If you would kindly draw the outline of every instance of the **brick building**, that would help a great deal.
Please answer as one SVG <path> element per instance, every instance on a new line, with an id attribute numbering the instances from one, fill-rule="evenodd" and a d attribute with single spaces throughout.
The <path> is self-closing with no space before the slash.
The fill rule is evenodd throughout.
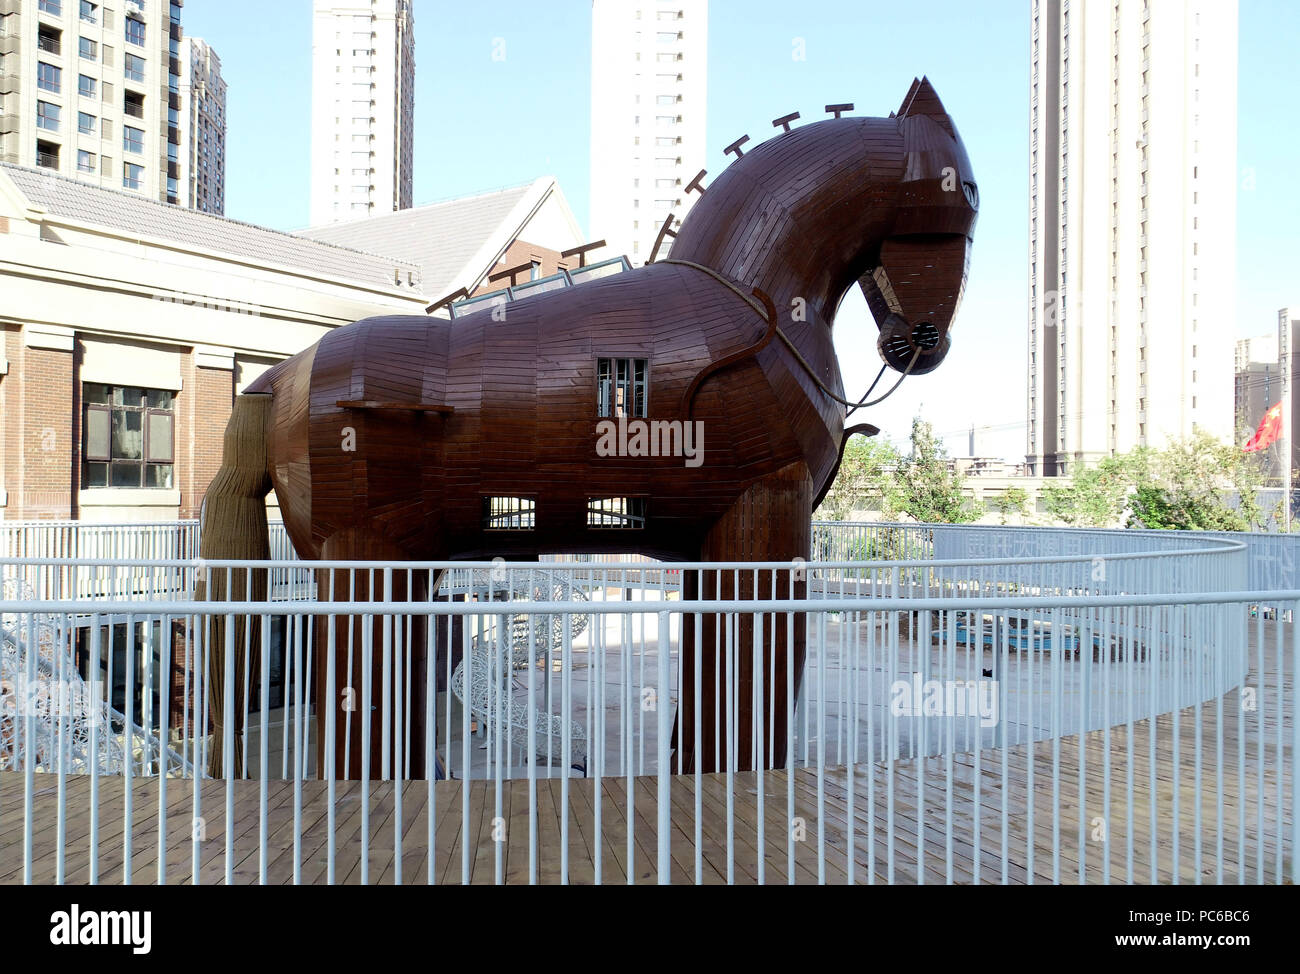
<path id="1" fill-rule="evenodd" d="M 555 272 L 562 251 L 583 241 L 557 183 L 548 177 L 514 189 L 421 207 L 391 216 L 411 223 L 397 228 L 380 218 L 332 228 L 334 241 L 287 234 L 82 183 L 42 171 L 0 164 L 0 520 L 164 521 L 197 516 L 204 492 L 220 464 L 223 434 L 235 396 L 271 366 L 309 346 L 328 330 L 374 314 L 423 314 L 431 299 L 463 286 L 472 293 L 509 285 L 489 278 L 501 269 L 536 260 L 538 274 Z"/>
<path id="2" fill-rule="evenodd" d="M 196 516 L 203 493 L 220 463 L 222 436 L 235 394 L 272 365 L 311 344 L 328 330 L 374 313 L 422 313 L 425 300 L 414 264 L 299 238 L 29 169 L 0 165 L 0 426 L 0 519 L 168 520 Z"/>

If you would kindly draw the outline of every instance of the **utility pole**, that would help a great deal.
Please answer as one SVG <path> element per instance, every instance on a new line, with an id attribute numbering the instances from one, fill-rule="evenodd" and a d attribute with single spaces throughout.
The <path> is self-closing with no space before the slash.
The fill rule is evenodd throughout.
<path id="1" fill-rule="evenodd" d="M 1291 529 L 1292 488 L 1294 459 L 1292 441 L 1292 402 L 1293 372 L 1291 347 L 1290 311 L 1284 308 L 1279 311 L 1278 332 L 1278 349 L 1279 377 L 1282 409 L 1281 448 L 1284 500 L 1284 530 L 1289 533 Z"/>

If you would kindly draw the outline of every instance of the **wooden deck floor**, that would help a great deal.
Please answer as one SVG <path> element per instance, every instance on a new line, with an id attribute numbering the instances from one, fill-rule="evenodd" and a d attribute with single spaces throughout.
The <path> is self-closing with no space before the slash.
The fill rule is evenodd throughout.
<path id="1" fill-rule="evenodd" d="M 1272 882 L 1291 873 L 1292 676 L 1287 666 L 1281 709 L 1277 705 L 1276 657 L 1270 632 L 1263 659 L 1268 689 L 1255 710 L 1239 715 L 1240 694 L 1180 714 L 1176 749 L 1173 714 L 1156 720 L 1154 760 L 1149 723 L 1119 728 L 1032 746 L 853 769 L 854 813 L 850 828 L 847 768 L 828 768 L 820 782 L 815 768 L 794 773 L 795 814 L 806 831 L 795 845 L 794 882 L 846 882 L 851 839 L 856 882 L 931 882 L 1173 882 Z M 568 879 L 572 883 L 657 881 L 656 778 L 624 779 L 603 779 L 599 795 L 602 822 L 595 826 L 595 781 L 569 779 Z M 759 847 L 764 851 L 764 882 L 788 882 L 788 776 L 783 771 L 734 775 L 733 854 L 728 853 L 727 777 L 702 775 L 699 850 L 703 883 L 757 882 Z M 494 841 L 495 785 L 481 780 L 469 783 L 470 813 L 462 830 L 463 782 L 436 784 L 435 881 L 459 884 L 468 842 L 470 883 L 530 882 L 527 779 L 503 783 L 500 840 Z M 158 781 L 134 783 L 130 857 L 133 883 L 158 880 Z M 293 783 L 276 781 L 268 790 L 267 882 L 294 881 Z M 235 782 L 236 814 L 231 824 L 234 883 L 256 883 L 259 876 L 259 806 L 256 782 Z M 124 879 L 124 782 L 100 779 L 99 882 L 119 883 Z M 23 776 L 0 773 L 0 883 L 23 882 Z M 562 781 L 541 779 L 538 783 L 537 881 L 562 881 Z M 427 881 L 427 785 L 419 781 L 402 789 L 401 881 Z M 166 876 L 169 883 L 191 882 L 192 782 L 168 782 Z M 695 778 L 672 778 L 672 883 L 696 881 Z M 369 883 L 394 883 L 395 788 L 377 783 L 370 794 Z M 327 800 L 323 782 L 303 783 L 301 882 L 326 882 Z M 361 881 L 361 794 L 358 782 L 341 782 L 336 807 L 336 882 Z M 202 784 L 201 811 L 205 818 L 198 879 L 204 884 L 224 882 L 226 866 L 225 782 Z M 57 778 L 37 775 L 32 879 L 46 884 L 56 877 Z M 67 881 L 86 882 L 89 862 L 89 779 L 68 778 Z M 758 838 L 758 788 L 764 787 L 765 828 Z M 1223 758 L 1216 754 L 1216 724 L 1223 720 Z M 1053 789 L 1053 767 L 1059 769 L 1059 792 Z M 1290 653 L 1290 626 L 1282 645 Z"/>

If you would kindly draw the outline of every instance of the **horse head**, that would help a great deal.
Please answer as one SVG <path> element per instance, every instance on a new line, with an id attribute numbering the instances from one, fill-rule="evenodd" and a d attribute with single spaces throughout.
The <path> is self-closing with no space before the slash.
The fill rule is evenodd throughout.
<path id="1" fill-rule="evenodd" d="M 915 80 L 896 116 L 904 157 L 893 226 L 880 244 L 877 256 L 859 281 L 879 329 L 878 347 L 883 360 L 894 369 L 914 375 L 927 373 L 940 366 L 951 346 L 950 331 L 962 297 L 968 269 L 973 230 L 978 211 L 978 189 L 964 144 L 928 79 Z"/>

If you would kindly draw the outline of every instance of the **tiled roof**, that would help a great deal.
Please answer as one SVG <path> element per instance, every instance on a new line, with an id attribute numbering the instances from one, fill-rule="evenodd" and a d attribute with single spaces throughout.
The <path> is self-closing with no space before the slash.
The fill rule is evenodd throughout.
<path id="1" fill-rule="evenodd" d="M 501 226 L 524 197 L 536 186 L 535 182 L 476 196 L 434 203 L 357 221 L 326 225 L 301 231 L 302 236 L 370 251 L 386 253 L 419 263 L 421 268 L 424 293 L 432 300 L 441 297 L 455 286 L 453 282 L 474 256 Z"/>
<path id="2" fill-rule="evenodd" d="M 301 270 L 326 278 L 393 287 L 395 270 L 400 269 L 404 284 L 408 272 L 418 273 L 417 263 L 390 256 L 382 256 L 183 208 L 129 193 L 81 182 L 47 171 L 0 163 L 0 172 L 7 176 L 30 203 L 60 217 L 120 231 L 136 233 L 235 256 L 245 260 Z"/>

